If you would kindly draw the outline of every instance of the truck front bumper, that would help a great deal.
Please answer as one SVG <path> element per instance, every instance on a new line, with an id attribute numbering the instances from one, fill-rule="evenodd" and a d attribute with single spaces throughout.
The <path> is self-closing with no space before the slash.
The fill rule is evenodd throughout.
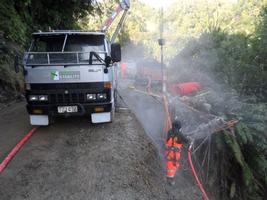
<path id="1" fill-rule="evenodd" d="M 55 104 L 39 105 L 33 105 L 27 104 L 27 110 L 30 115 L 39 115 L 58 116 L 80 116 L 89 115 L 93 113 L 104 113 L 111 112 L 112 110 L 112 104 L 111 102 L 109 103 L 75 103 L 65 104 L 61 104 L 53 105 Z M 77 106 L 78 108 L 78 112 L 68 113 L 58 113 L 58 106 Z"/>

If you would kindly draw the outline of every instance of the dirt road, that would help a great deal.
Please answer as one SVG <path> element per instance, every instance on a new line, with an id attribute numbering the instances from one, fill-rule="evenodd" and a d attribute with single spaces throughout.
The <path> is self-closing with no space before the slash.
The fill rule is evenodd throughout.
<path id="1" fill-rule="evenodd" d="M 163 168 L 161 162 L 158 151 L 150 137 L 147 136 L 142 126 L 138 121 L 133 113 L 129 112 L 118 112 L 113 123 L 96 125 L 89 124 L 87 119 L 83 118 L 70 118 L 58 120 L 52 126 L 39 128 L 33 136 L 24 146 L 11 162 L 0 176 L 0 200 L 18 200 L 22 199 L 37 200 L 52 199 L 56 200 L 67 199 L 94 199 L 98 200 L 107 199 L 179 199 L 183 200 L 190 199 L 201 199 L 200 195 L 192 180 L 190 179 L 182 185 L 178 184 L 175 187 L 175 192 L 171 194 L 164 178 Z M 20 139 L 31 129 L 23 103 L 17 103 L 3 110 L 0 115 L 0 159 L 1 161 Z M 183 181 L 188 179 L 187 174 L 181 173 L 178 178 Z"/>

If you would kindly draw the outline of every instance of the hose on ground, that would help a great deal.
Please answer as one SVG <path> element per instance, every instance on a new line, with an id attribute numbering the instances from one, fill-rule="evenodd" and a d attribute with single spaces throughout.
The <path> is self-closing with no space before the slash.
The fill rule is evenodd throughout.
<path id="1" fill-rule="evenodd" d="M 199 179 L 195 169 L 194 165 L 192 161 L 191 151 L 189 147 L 188 152 L 188 161 L 193 175 L 196 181 L 198 186 L 202 193 L 203 197 L 204 200 L 209 200 L 209 199 L 205 190 L 202 183 Z"/>
<path id="2" fill-rule="evenodd" d="M 30 138 L 36 131 L 38 127 L 36 127 L 32 129 L 27 135 L 22 138 L 18 144 L 17 142 L 17 144 L 7 156 L 1 163 L 0 166 L 0 173 L 2 173 L 6 167 L 15 155 L 20 149 Z"/>

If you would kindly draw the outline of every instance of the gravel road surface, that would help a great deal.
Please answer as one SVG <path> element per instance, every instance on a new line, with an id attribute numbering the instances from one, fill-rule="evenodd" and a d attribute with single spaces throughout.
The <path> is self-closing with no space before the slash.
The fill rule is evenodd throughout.
<path id="1" fill-rule="evenodd" d="M 51 199 L 55 200 L 72 199 L 109 200 L 142 199 L 201 199 L 200 195 L 190 175 L 183 173 L 178 174 L 179 183 L 170 189 L 164 176 L 163 166 L 159 151 L 152 138 L 146 135 L 148 128 L 143 126 L 133 113 L 127 110 L 122 112 L 118 112 L 113 123 L 102 124 L 96 125 L 90 124 L 86 118 L 69 118 L 56 120 L 56 123 L 48 127 L 40 127 L 28 142 L 22 148 L 0 176 L 0 200 L 40 200 Z M 24 102 L 12 104 L 11 106 L 1 110 L 0 119 L 0 161 L 2 161 L 7 154 L 24 135 L 32 128 L 29 124 Z M 161 129 L 159 125 L 154 131 Z M 143 111 L 151 114 L 151 110 L 147 111 Z"/>

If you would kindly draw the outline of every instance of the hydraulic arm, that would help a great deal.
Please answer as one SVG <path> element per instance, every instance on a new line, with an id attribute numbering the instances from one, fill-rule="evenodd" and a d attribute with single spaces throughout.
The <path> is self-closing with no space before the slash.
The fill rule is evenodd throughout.
<path id="1" fill-rule="evenodd" d="M 120 31 L 126 18 L 127 13 L 130 7 L 130 1 L 128 0 L 124 0 L 119 3 L 119 4 L 113 12 L 111 16 L 107 19 L 101 29 L 104 32 L 106 32 L 112 24 L 115 19 L 119 14 L 122 11 L 124 11 L 118 25 L 117 26 L 113 34 L 111 39 L 111 43 L 115 43 L 114 42 Z"/>

